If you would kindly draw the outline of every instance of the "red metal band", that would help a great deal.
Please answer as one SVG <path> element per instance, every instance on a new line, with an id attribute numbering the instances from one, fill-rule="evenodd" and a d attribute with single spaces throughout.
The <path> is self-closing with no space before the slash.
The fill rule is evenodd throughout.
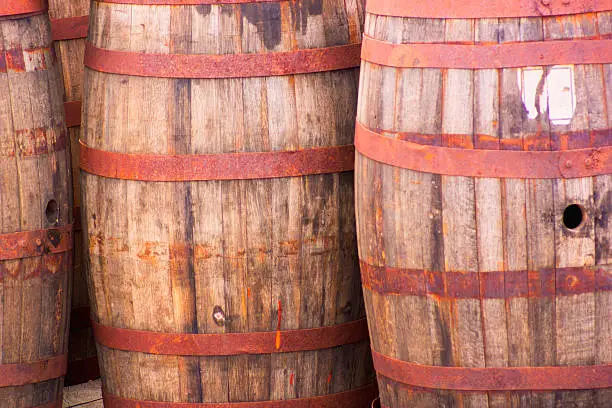
<path id="1" fill-rule="evenodd" d="M 411 0 L 368 0 L 367 5 L 367 11 L 374 14 L 399 17 L 438 18 L 503 18 L 530 17 L 577 14 L 584 13 L 608 11 L 612 10 L 612 0 L 575 0 L 571 1 L 565 0 L 490 0 L 486 1 L 476 0 L 437 0 L 424 2 Z"/>
<path id="2" fill-rule="evenodd" d="M 442 297 L 460 299 L 501 299 L 521 297 L 530 297 L 535 298 L 574 295 L 585 293 L 612 291 L 612 265 L 602 265 L 587 267 L 545 268 L 535 271 L 453 272 L 429 271 L 412 269 L 374 266 L 360 260 L 363 287 L 382 294 L 396 294 L 414 296 L 424 296 L 431 295 Z"/>
<path id="3" fill-rule="evenodd" d="M 291 75 L 339 70 L 360 67 L 359 53 L 361 44 L 354 44 L 314 49 L 308 49 L 285 52 L 249 54 L 206 55 L 202 54 L 166 54 L 140 53 L 100 49 L 87 42 L 85 54 L 85 64 L 88 68 L 102 72 L 127 75 L 151 77 L 178 78 L 234 78 Z"/>
<path id="4" fill-rule="evenodd" d="M 571 40 L 540 41 L 485 45 L 479 44 L 459 44 L 423 43 L 395 44 L 377 39 L 364 35 L 362 46 L 362 59 L 371 63 L 386 66 L 401 68 L 437 68 L 460 69 L 493 69 L 519 67 L 572 64 L 607 64 L 612 63 L 612 40 L 607 39 L 593 40 L 576 39 Z"/>
<path id="5" fill-rule="evenodd" d="M 316 350 L 330 348 L 362 341 L 368 339 L 368 331 L 366 319 L 361 319 L 352 322 L 331 326 L 307 329 L 281 331 L 211 334 L 167 333 L 115 328 L 92 322 L 94 337 L 97 343 L 109 348 L 122 350 L 155 354 L 189 356 L 226 356 L 248 354 L 266 354 Z"/>
<path id="6" fill-rule="evenodd" d="M 400 383 L 426 388 L 469 391 L 498 391 L 531 390 L 539 391 L 550 390 L 572 390 L 595 389 L 612 387 L 612 364 L 585 366 L 512 367 L 450 367 L 422 365 L 394 359 L 372 350 L 374 366 L 378 374 Z"/>
<path id="7" fill-rule="evenodd" d="M 96 2 L 118 4 L 147 5 L 206 5 L 229 4 L 261 3 L 270 2 L 284 2 L 290 0 L 95 0 Z"/>
<path id="8" fill-rule="evenodd" d="M 423 145 L 384 136 L 357 122 L 355 142 L 356 150 L 373 160 L 390 165 L 416 171 L 455 176 L 543 179 L 554 178 L 570 178 L 587 177 L 612 173 L 612 146 L 562 151 L 529 151 L 462 149 Z M 384 132 L 391 137 L 395 132 Z"/>
<path id="9" fill-rule="evenodd" d="M 86 38 L 88 33 L 89 16 L 83 16 L 71 17 L 51 20 L 51 27 L 52 37 L 54 41 L 70 40 L 73 39 Z"/>
<path id="10" fill-rule="evenodd" d="M 109 394 L 105 391 L 103 394 L 105 408 L 364 408 L 369 407 L 369 402 L 378 395 L 378 390 L 376 384 L 365 386 L 352 390 L 339 393 L 313 397 L 272 401 L 243 402 L 201 403 L 161 402 L 151 401 L 145 401 L 129 399 Z"/>
<path id="11" fill-rule="evenodd" d="M 81 125 L 81 113 L 82 101 L 72 101 L 70 102 L 64 102 L 64 106 L 66 118 L 66 127 L 77 127 Z"/>
<path id="12" fill-rule="evenodd" d="M 156 155 L 116 153 L 90 148 L 81 142 L 80 157 L 80 168 L 89 173 L 105 177 L 129 180 L 154 181 L 186 181 L 256 179 L 290 177 L 351 171 L 354 167 L 354 146 L 350 145 L 306 149 L 295 151 L 286 151 L 193 155 Z"/>
<path id="13" fill-rule="evenodd" d="M 100 371 L 97 356 L 89 357 L 88 358 L 70 361 L 68 365 L 64 383 L 68 386 L 79 384 L 94 380 L 100 377 Z"/>
<path id="14" fill-rule="evenodd" d="M 66 374 L 67 362 L 67 355 L 63 354 L 52 358 L 37 361 L 29 363 L 11 364 L 0 364 L 0 387 L 20 386 L 35 383 L 41 382 L 61 377 Z"/>
<path id="15" fill-rule="evenodd" d="M 34 14 L 41 13 L 47 10 L 46 3 L 44 0 L 0 0 L 0 17 L 9 16 L 16 16 L 26 14 Z"/>
<path id="16" fill-rule="evenodd" d="M 0 235 L 0 261 L 4 260 L 17 259 L 40 256 L 47 254 L 55 254 L 70 251 L 73 246 L 73 226 L 70 224 L 62 227 L 31 231 L 24 231 Z"/>

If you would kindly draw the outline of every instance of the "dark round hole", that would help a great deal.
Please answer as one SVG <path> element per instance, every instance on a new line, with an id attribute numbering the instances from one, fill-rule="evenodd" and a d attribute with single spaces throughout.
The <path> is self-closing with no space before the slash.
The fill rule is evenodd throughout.
<path id="1" fill-rule="evenodd" d="M 580 205 L 572 204 L 567 207 L 564 211 L 563 216 L 563 223 L 566 228 L 571 229 L 575 229 L 579 227 L 583 222 L 584 218 L 584 214 L 583 209 Z"/>
<path id="2" fill-rule="evenodd" d="M 47 204 L 45 210 L 45 215 L 49 224 L 56 224 L 59 220 L 59 208 L 57 203 L 56 200 L 52 199 L 47 202 Z"/>

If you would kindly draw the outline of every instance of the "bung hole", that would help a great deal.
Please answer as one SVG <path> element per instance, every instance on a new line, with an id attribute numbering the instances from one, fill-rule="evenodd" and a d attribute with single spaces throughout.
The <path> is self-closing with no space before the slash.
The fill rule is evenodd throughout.
<path id="1" fill-rule="evenodd" d="M 50 225 L 51 224 L 56 224 L 59 220 L 59 208 L 56 200 L 52 199 L 47 202 L 47 204 L 45 210 L 45 214 L 46 218 Z"/>
<path id="2" fill-rule="evenodd" d="M 581 206 L 576 204 L 572 204 L 567 207 L 564 211 L 563 216 L 563 225 L 567 228 L 572 230 L 578 228 L 583 223 L 584 217 L 584 212 Z"/>

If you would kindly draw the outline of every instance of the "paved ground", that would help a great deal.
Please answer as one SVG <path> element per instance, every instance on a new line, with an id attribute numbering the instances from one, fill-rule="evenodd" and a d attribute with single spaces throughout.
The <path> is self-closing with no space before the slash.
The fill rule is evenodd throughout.
<path id="1" fill-rule="evenodd" d="M 63 408 L 73 407 L 86 408 L 103 408 L 101 390 L 101 384 L 100 380 L 97 380 L 86 383 L 65 388 L 63 398 Z"/>

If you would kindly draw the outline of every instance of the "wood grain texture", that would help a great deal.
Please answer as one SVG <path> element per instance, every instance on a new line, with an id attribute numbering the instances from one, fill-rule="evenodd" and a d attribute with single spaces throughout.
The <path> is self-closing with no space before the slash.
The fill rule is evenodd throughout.
<path id="1" fill-rule="evenodd" d="M 355 179 L 359 259 L 376 266 L 444 272 L 480 272 L 481 285 L 486 273 L 501 271 L 525 271 L 514 275 L 535 291 L 546 282 L 530 282 L 527 271 L 582 266 L 610 270 L 610 210 L 609 175 L 567 180 L 536 180 L 450 177 L 397 168 L 371 160 L 357 152 Z M 367 62 L 362 63 L 357 119 L 368 128 L 400 132 L 415 143 L 469 149 L 555 150 L 610 145 L 612 79 L 610 65 L 574 65 L 566 68 L 571 72 L 570 91 L 575 103 L 567 120 L 560 120 L 554 104 L 565 94 L 555 94 L 555 83 L 545 79 L 559 67 L 467 70 L 449 69 L 394 69 Z M 610 364 L 610 292 L 591 289 L 586 294 L 565 295 L 463 299 L 435 295 L 415 296 L 398 293 L 384 293 L 363 287 L 373 348 L 388 356 L 413 363 L 443 366 L 491 367 Z M 364 32 L 374 39 L 395 43 L 468 43 L 491 44 L 577 38 L 594 38 L 612 33 L 610 12 L 553 18 L 441 19 L 401 18 L 366 14 Z M 496 392 L 480 393 L 421 389 L 378 377 L 382 405 L 390 407 L 502 407 L 607 406 L 610 396 L 609 390 L 560 392 Z M 580 204 L 586 219 L 575 231 L 563 225 L 563 213 L 570 204 Z M 603 130 L 603 141 L 583 136 L 590 130 Z M 514 282 L 504 281 L 506 294 Z"/>
<path id="2" fill-rule="evenodd" d="M 61 74 L 61 80 L 64 87 L 64 102 L 82 101 L 83 63 L 85 44 L 85 39 L 72 39 L 53 42 Z M 83 239 L 81 229 L 77 228 L 75 232 L 75 243 L 73 252 L 72 295 L 71 309 L 82 309 L 89 308 L 89 301 L 87 285 L 84 269 L 85 265 L 82 245 Z M 96 348 L 91 329 L 71 325 L 69 344 L 69 362 L 78 361 L 72 366 L 76 367 L 88 359 L 96 356 Z M 89 0 L 49 0 L 49 15 L 51 19 L 56 20 L 73 17 L 86 16 L 89 12 Z M 75 212 L 80 212 L 80 207 L 79 154 L 79 144 L 80 126 L 68 127 L 72 156 L 73 180 L 74 204 Z M 88 372 L 68 373 L 72 380 L 78 383 L 95 379 L 88 376 L 82 376 Z"/>
<path id="3" fill-rule="evenodd" d="M 38 230 L 72 223 L 72 199 L 70 161 L 62 103 L 62 92 L 57 63 L 52 52 L 48 15 L 42 14 L 27 18 L 0 20 L 0 54 L 4 62 L 9 55 L 10 61 L 0 69 L 0 200 L 4 213 L 0 220 L 0 234 L 22 231 Z M 73 264 L 69 253 L 39 256 L 0 262 L 0 364 L 26 363 L 50 358 L 66 353 L 70 292 L 69 271 Z M 64 378 L 24 386 L 0 388 L 0 405 L 9 408 L 22 408 L 60 401 Z"/>
<path id="4" fill-rule="evenodd" d="M 88 248 L 89 280 L 94 319 L 115 327 L 178 333 L 234 333 L 297 329 L 336 325 L 366 316 L 360 289 L 353 201 L 353 173 L 257 180 L 157 183 L 106 179 L 82 173 L 83 199 Z M 281 151 L 352 143 L 357 95 L 358 69 L 303 75 L 237 79 L 188 79 L 144 78 L 107 74 L 85 69 L 83 141 L 94 148 L 128 153 L 181 154 Z M 360 42 L 363 4 L 359 1 L 316 0 L 305 2 L 185 6 L 133 6 L 92 2 L 90 40 L 98 48 L 137 52 L 209 54 L 261 53 L 323 47 Z M 228 402 L 281 400 L 338 393 L 371 383 L 373 375 L 367 342 L 318 351 L 223 357 L 189 357 L 157 356 L 99 348 L 104 386 L 109 393 L 135 399 L 183 402 Z"/>

